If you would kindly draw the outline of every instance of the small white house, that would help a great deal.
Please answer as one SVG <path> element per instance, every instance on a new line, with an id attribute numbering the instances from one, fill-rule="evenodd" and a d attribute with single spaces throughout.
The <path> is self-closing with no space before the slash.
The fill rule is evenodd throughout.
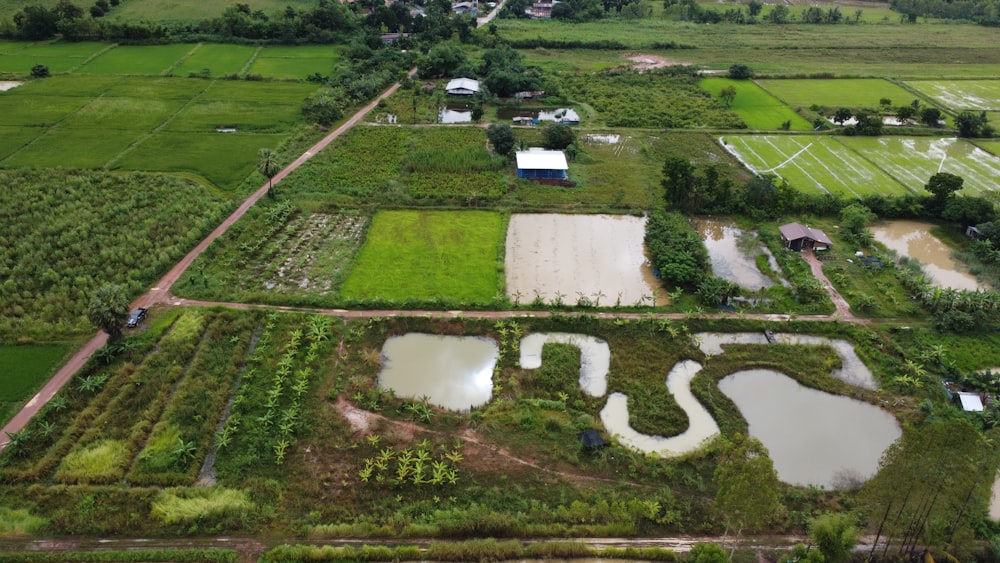
<path id="1" fill-rule="evenodd" d="M 466 78 L 456 78 L 448 82 L 445 89 L 448 95 L 463 96 L 472 96 L 480 91 L 479 81 Z"/>
<path id="2" fill-rule="evenodd" d="M 567 179 L 568 164 L 563 151 L 547 150 L 535 148 L 525 151 L 516 151 L 517 178 L 534 179 Z"/>

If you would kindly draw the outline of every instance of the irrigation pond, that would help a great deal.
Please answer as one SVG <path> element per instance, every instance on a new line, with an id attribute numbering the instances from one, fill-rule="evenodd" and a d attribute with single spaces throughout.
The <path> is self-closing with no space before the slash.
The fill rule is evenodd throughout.
<path id="1" fill-rule="evenodd" d="M 973 290 L 982 288 L 974 276 L 962 270 L 962 267 L 951 257 L 951 249 L 931 233 L 932 224 L 908 220 L 894 220 L 883 222 L 871 229 L 876 240 L 901 256 L 906 256 L 919 262 L 932 283 L 937 286 L 962 290 Z"/>
<path id="2" fill-rule="evenodd" d="M 900 425 L 890 413 L 865 402 L 804 387 L 792 378 L 772 370 L 755 369 L 736 372 L 719 381 L 719 389 L 734 402 L 748 423 L 750 435 L 761 440 L 768 449 L 779 477 L 782 481 L 802 486 L 819 485 L 825 488 L 836 488 L 868 479 L 876 473 L 881 455 L 901 434 Z"/>
<path id="3" fill-rule="evenodd" d="M 419 399 L 426 398 L 429 403 L 444 408 L 457 411 L 467 411 L 490 401 L 492 394 L 492 377 L 499 353 L 497 343 L 489 338 L 448 336 L 417 333 L 410 333 L 387 339 L 382 349 L 382 369 L 378 377 L 378 388 L 383 389 L 392 389 L 397 396 Z"/>
<path id="4" fill-rule="evenodd" d="M 766 254 L 772 271 L 779 272 L 780 268 L 773 256 L 758 240 L 755 233 L 745 232 L 732 222 L 709 219 L 697 219 L 694 224 L 700 234 L 708 251 L 713 273 L 717 276 L 747 289 L 754 290 L 771 287 L 776 284 L 756 266 L 756 256 Z"/>

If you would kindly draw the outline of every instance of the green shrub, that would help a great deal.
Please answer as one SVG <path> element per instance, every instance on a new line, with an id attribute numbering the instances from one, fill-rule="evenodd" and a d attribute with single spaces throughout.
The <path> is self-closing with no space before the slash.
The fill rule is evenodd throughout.
<path id="1" fill-rule="evenodd" d="M 244 512 L 252 512 L 255 508 L 244 491 L 218 487 L 201 489 L 177 488 L 164 490 L 153 500 L 151 511 L 153 517 L 166 524 L 189 523 L 212 517 L 232 515 Z"/>

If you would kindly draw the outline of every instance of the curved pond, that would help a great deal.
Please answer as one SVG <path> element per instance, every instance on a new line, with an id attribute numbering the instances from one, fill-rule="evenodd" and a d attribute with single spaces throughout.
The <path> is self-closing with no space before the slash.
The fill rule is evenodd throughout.
<path id="1" fill-rule="evenodd" d="M 583 391 L 593 397 L 600 397 L 605 395 L 607 391 L 607 378 L 610 362 L 610 349 L 606 341 L 587 335 L 571 333 L 534 333 L 522 338 L 520 345 L 520 366 L 524 369 L 538 369 L 542 363 L 542 350 L 545 343 L 555 343 L 572 345 L 581 351 L 581 365 L 579 382 Z"/>
<path id="2" fill-rule="evenodd" d="M 690 390 L 691 379 L 702 369 L 702 365 L 689 359 L 676 363 L 669 373 L 666 380 L 667 387 L 689 419 L 689 428 L 680 434 L 671 437 L 653 436 L 639 433 L 630 426 L 626 395 L 619 393 L 613 393 L 600 413 L 601 419 L 605 427 L 619 442 L 645 453 L 655 453 L 664 457 L 671 457 L 685 454 L 698 449 L 706 442 L 720 434 L 719 427 L 709 412 L 699 403 Z"/>
<path id="3" fill-rule="evenodd" d="M 459 411 L 465 411 L 489 402 L 492 395 L 492 374 L 498 358 L 499 350 L 496 342 L 490 338 L 431 335 L 419 333 L 410 333 L 387 339 L 382 348 L 382 366 L 377 382 L 379 389 L 393 389 L 397 396 L 418 399 L 426 397 L 429 403 L 444 408 Z"/>
<path id="4" fill-rule="evenodd" d="M 869 389 L 877 389 L 877 385 L 871 371 L 856 354 L 853 344 L 845 340 L 808 335 L 778 333 L 774 335 L 777 343 L 799 345 L 827 345 L 833 348 L 840 358 L 842 363 L 842 367 L 831 371 L 831 376 L 858 387 Z M 767 345 L 768 341 L 763 333 L 698 333 L 694 337 L 701 351 L 707 355 L 717 355 L 723 352 L 722 344 L 754 344 Z"/>
<path id="5" fill-rule="evenodd" d="M 804 387 L 792 378 L 773 370 L 744 370 L 723 378 L 719 383 L 719 389 L 734 402 L 748 423 L 750 435 L 759 439 L 768 449 L 779 477 L 782 481 L 798 485 L 818 485 L 828 488 L 835 488 L 848 481 L 860 482 L 875 474 L 880 458 L 885 449 L 902 435 L 900 425 L 890 413 L 864 402 Z"/>

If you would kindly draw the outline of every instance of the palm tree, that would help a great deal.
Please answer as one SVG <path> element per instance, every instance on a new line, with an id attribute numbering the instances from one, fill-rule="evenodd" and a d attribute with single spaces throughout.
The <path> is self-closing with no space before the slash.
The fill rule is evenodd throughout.
<path id="1" fill-rule="evenodd" d="M 273 178 L 280 170 L 277 160 L 277 156 L 275 152 L 268 148 L 261 148 L 258 153 L 258 163 L 257 170 L 263 175 L 268 178 L 268 194 L 271 194 L 272 182 Z"/>

